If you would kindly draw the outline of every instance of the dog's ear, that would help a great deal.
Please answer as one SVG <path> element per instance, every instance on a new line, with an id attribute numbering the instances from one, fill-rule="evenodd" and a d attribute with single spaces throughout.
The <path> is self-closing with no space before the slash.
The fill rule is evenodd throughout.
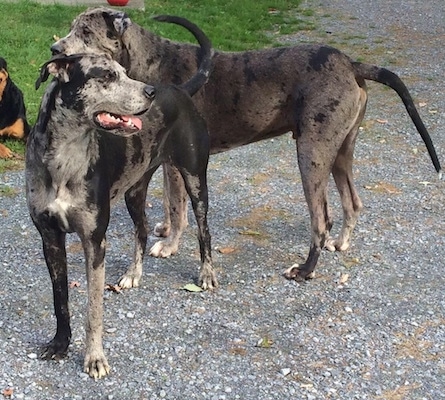
<path id="1" fill-rule="evenodd" d="M 103 12 L 103 17 L 106 23 L 108 28 L 117 34 L 118 36 L 122 36 L 128 27 L 132 24 L 131 20 L 128 15 L 124 12 L 120 11 L 111 11 L 107 10 L 106 12 Z"/>
<path id="2" fill-rule="evenodd" d="M 7 71 L 7 63 L 5 59 L 1 57 L 0 58 L 0 70 L 4 70 Z"/>
<path id="3" fill-rule="evenodd" d="M 68 82 L 70 78 L 70 74 L 69 74 L 71 66 L 75 62 L 80 58 L 84 56 L 83 54 L 65 55 L 61 54 L 55 56 L 45 63 L 43 65 L 41 68 L 39 77 L 36 81 L 35 86 L 36 90 L 40 87 L 41 83 L 46 82 L 50 74 L 62 82 Z"/>

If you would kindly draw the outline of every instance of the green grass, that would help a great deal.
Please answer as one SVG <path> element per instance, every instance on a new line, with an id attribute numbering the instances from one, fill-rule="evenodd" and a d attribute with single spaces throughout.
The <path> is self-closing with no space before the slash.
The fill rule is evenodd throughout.
<path id="1" fill-rule="evenodd" d="M 311 29 L 300 17 L 311 11 L 306 10 L 299 12 L 298 7 L 301 0 L 173 0 L 152 0 L 146 2 L 146 10 L 142 11 L 129 8 L 125 9 L 133 21 L 158 34 L 176 41 L 196 42 L 192 36 L 184 29 L 171 24 L 165 24 L 154 21 L 150 17 L 159 14 L 173 14 L 186 17 L 201 27 L 211 40 L 215 48 L 228 51 L 236 51 L 277 46 L 276 39 L 280 34 L 287 34 L 304 29 Z M 24 93 L 29 122 L 33 124 L 35 122 L 41 97 L 44 89 L 34 90 L 34 84 L 39 73 L 39 67 L 50 58 L 50 47 L 57 37 L 62 37 L 68 33 L 71 21 L 87 7 L 80 6 L 44 5 L 25 0 L 20 0 L 16 3 L 0 1 L 0 13 L 7 22 L 7 28 L 2 29 L 2 43 L 0 55 L 6 59 L 11 77 Z M 19 146 L 13 149 L 23 154 L 23 145 Z M 12 141 L 8 141 L 7 146 L 11 145 Z M 0 173 L 2 168 L 0 163 Z"/>
<path id="2" fill-rule="evenodd" d="M 18 189 L 14 188 L 4 185 L 0 185 L 0 197 L 13 197 L 17 195 L 18 191 Z"/>

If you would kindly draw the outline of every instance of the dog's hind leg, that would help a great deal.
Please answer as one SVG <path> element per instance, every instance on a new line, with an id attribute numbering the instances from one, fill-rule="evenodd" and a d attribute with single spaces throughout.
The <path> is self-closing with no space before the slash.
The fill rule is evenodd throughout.
<path id="1" fill-rule="evenodd" d="M 208 226 L 207 216 L 208 212 L 208 190 L 207 185 L 206 172 L 196 176 L 186 171 L 182 172 L 187 192 L 191 200 L 192 206 L 197 223 L 198 229 L 198 237 L 200 249 L 201 267 L 199 277 L 199 284 L 204 290 L 216 288 L 218 285 L 216 275 L 213 269 L 213 265 L 211 255 L 211 238 Z"/>
<path id="2" fill-rule="evenodd" d="M 326 86 L 332 90 L 328 94 L 322 91 L 301 90 L 296 98 L 297 112 L 295 135 L 297 141 L 298 159 L 305 196 L 308 204 L 311 221 L 311 242 L 309 254 L 304 264 L 300 265 L 294 265 L 285 271 L 284 276 L 290 279 L 301 280 L 311 277 L 323 248 L 328 242 L 332 221 L 328 205 L 327 192 L 329 177 L 334 165 L 337 169 L 335 174 L 342 199 L 345 212 L 345 221 L 346 227 L 342 233 L 347 240 L 356 220 L 361 203 L 352 183 L 352 158 L 354 145 L 358 127 L 361 120 L 366 102 L 366 92 L 356 84 L 352 76 L 350 80 L 339 77 L 337 81 L 345 84 L 333 86 L 329 73 L 326 77 Z"/>
<path id="3" fill-rule="evenodd" d="M 359 126 L 363 117 L 360 117 L 356 125 L 345 140 L 336 158 L 332 171 L 333 176 L 341 198 L 343 213 L 343 224 L 338 238 L 329 237 L 324 246 L 330 251 L 344 251 L 348 249 L 351 241 L 351 236 L 363 206 L 353 181 L 353 173 L 352 169 L 353 161 L 353 154 Z"/>
<path id="4" fill-rule="evenodd" d="M 188 224 L 187 213 L 187 194 L 181 174 L 175 166 L 168 164 L 163 164 L 164 178 L 164 222 L 157 224 L 154 231 L 155 235 L 166 237 L 166 240 L 161 240 L 155 243 L 150 250 L 149 255 L 156 257 L 168 257 L 174 254 L 178 251 L 179 243 L 181 237 Z"/>
<path id="5" fill-rule="evenodd" d="M 149 227 L 145 210 L 145 205 L 148 185 L 154 173 L 155 169 L 148 170 L 141 180 L 140 180 L 125 193 L 125 199 L 128 210 L 134 224 L 135 229 L 134 238 L 135 242 L 134 251 L 133 262 L 125 273 L 120 279 L 118 285 L 123 288 L 130 288 L 139 286 L 139 282 L 142 275 L 144 257 L 145 253 Z"/>
<path id="6" fill-rule="evenodd" d="M 43 244 L 43 252 L 52 282 L 54 307 L 56 317 L 57 325 L 56 333 L 54 337 L 48 344 L 43 347 L 41 354 L 41 358 L 58 360 L 66 356 L 71 337 L 70 318 L 68 306 L 68 292 L 67 265 L 65 243 L 66 234 L 57 230 L 47 228 L 43 228 L 36 225 L 41 233 Z"/>
<path id="7" fill-rule="evenodd" d="M 329 236 L 329 231 L 332 225 L 332 221 L 328 205 L 327 190 L 331 165 L 332 161 L 323 159 L 317 149 L 309 149 L 304 145 L 300 146 L 298 157 L 304 191 L 309 209 L 311 224 L 311 242 L 309 254 L 304 264 L 300 265 L 296 264 L 287 269 L 283 275 L 288 279 L 293 279 L 297 281 L 302 281 L 311 277 L 311 275 L 315 268 L 319 257 L 326 241 Z"/>

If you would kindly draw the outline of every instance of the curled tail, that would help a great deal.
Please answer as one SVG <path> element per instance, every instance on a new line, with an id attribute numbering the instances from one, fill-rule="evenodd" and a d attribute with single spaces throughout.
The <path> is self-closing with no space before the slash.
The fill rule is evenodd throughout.
<path id="1" fill-rule="evenodd" d="M 196 25 L 184 18 L 170 15 L 160 15 L 153 17 L 156 20 L 162 22 L 170 22 L 184 27 L 191 32 L 198 42 L 201 47 L 199 56 L 200 62 L 197 73 L 188 81 L 180 85 L 185 90 L 192 96 L 204 85 L 206 84 L 210 75 L 212 64 L 213 51 L 211 42 L 201 29 Z"/>
<path id="2" fill-rule="evenodd" d="M 425 144 L 433 164 L 437 172 L 441 173 L 441 167 L 433 144 L 430 136 L 415 106 L 412 98 L 407 88 L 401 79 L 395 74 L 387 69 L 368 64 L 357 62 L 353 62 L 353 67 L 356 72 L 357 77 L 378 82 L 383 84 L 393 89 L 399 96 L 402 100 L 408 113 L 412 120 Z"/>

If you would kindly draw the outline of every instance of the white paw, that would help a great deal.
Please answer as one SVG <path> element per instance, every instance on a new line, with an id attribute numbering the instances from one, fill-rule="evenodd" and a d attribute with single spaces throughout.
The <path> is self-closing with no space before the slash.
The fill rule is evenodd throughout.
<path id="1" fill-rule="evenodd" d="M 330 239 L 327 239 L 324 246 L 325 248 L 326 249 L 331 252 L 335 252 L 336 251 L 336 247 L 335 243 L 336 241 L 332 238 L 328 238 Z"/>
<path id="2" fill-rule="evenodd" d="M 122 276 L 122 277 L 119 281 L 118 285 L 122 288 L 127 289 L 134 288 L 139 286 L 140 277 L 133 276 L 132 274 L 126 274 Z"/>
<path id="3" fill-rule="evenodd" d="M 177 246 L 172 245 L 165 241 L 157 241 L 151 248 L 149 254 L 150 255 L 154 257 L 163 258 L 167 258 L 176 253 L 177 251 Z"/>
<path id="4" fill-rule="evenodd" d="M 95 356 L 94 354 L 85 356 L 84 365 L 84 372 L 94 379 L 100 379 L 104 377 L 109 374 L 110 368 L 106 358 L 103 354 L 103 352 L 98 352 Z"/>
<path id="5" fill-rule="evenodd" d="M 211 290 L 217 288 L 218 286 L 216 275 L 211 265 L 206 264 L 202 267 L 199 278 L 200 286 L 201 286 L 203 290 Z"/>
<path id="6" fill-rule="evenodd" d="M 340 239 L 328 238 L 330 239 L 327 239 L 324 246 L 327 250 L 332 252 L 337 251 L 341 251 L 339 252 L 345 251 L 350 247 L 350 243 L 347 241 L 340 241 Z"/>

